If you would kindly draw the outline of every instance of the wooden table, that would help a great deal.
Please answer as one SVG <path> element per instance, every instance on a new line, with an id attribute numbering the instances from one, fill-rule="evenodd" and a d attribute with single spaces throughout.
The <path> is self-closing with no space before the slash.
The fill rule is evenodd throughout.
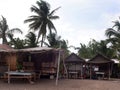
<path id="1" fill-rule="evenodd" d="M 28 81 L 32 84 L 33 83 L 31 79 L 33 78 L 33 74 L 29 72 L 24 72 L 12 71 L 8 71 L 10 72 L 5 72 L 4 77 L 8 79 L 8 83 L 10 83 L 10 79 L 15 78 L 24 78 L 28 79 Z"/>
<path id="2" fill-rule="evenodd" d="M 95 72 L 95 73 L 97 76 L 100 75 L 102 76 L 102 79 L 104 79 L 104 74 L 106 73 L 102 72 Z"/>
<path id="3" fill-rule="evenodd" d="M 69 73 L 69 77 L 72 78 L 78 78 L 77 75 L 78 77 L 78 72 L 73 71 L 71 72 L 67 72 Z"/>

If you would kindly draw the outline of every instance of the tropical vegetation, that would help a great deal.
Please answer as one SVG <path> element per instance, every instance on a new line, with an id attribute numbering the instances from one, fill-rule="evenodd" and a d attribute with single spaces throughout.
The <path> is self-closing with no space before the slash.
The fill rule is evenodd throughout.
<path id="1" fill-rule="evenodd" d="M 37 41 L 38 43 L 39 38 L 42 36 L 41 46 L 43 46 L 43 41 L 45 41 L 47 31 L 47 27 L 48 28 L 50 35 L 54 29 L 55 32 L 57 32 L 55 27 L 52 21 L 53 20 L 57 19 L 60 17 L 55 15 L 54 16 L 55 11 L 59 9 L 60 7 L 57 8 L 50 12 L 50 4 L 42 0 L 40 0 L 36 2 L 37 6 L 34 6 L 34 4 L 31 8 L 31 11 L 35 13 L 35 15 L 30 16 L 26 21 L 25 19 L 25 23 L 31 22 L 30 23 L 29 25 L 30 29 L 31 29 L 35 31 L 38 31 Z"/>
<path id="2" fill-rule="evenodd" d="M 8 44 L 7 36 L 8 38 L 8 36 L 12 36 L 12 38 L 14 34 L 12 33 L 17 32 L 22 34 L 22 31 L 18 28 L 9 29 L 9 26 L 8 26 L 6 18 L 5 19 L 2 15 L 2 19 L 0 21 L 0 38 L 2 38 L 2 44 Z"/>
<path id="3" fill-rule="evenodd" d="M 32 5 L 31 10 L 34 14 L 28 17 L 24 22 L 29 24 L 30 31 L 26 34 L 24 38 L 22 39 L 19 37 L 14 37 L 14 33 L 17 32 L 21 33 L 22 35 L 22 31 L 18 28 L 9 29 L 9 27 L 6 18 L 2 16 L 0 20 L 0 37 L 2 40 L 2 44 L 7 44 L 17 49 L 28 48 L 34 47 L 43 46 L 43 45 L 48 47 L 57 48 L 62 47 L 60 48 L 64 49 L 68 56 L 69 52 L 70 54 L 69 48 L 73 48 L 76 50 L 78 50 L 77 54 L 81 57 L 86 58 L 91 58 L 97 54 L 98 53 L 99 53 L 110 58 L 120 58 L 120 24 L 119 20 L 117 20 L 113 22 L 113 26 L 107 29 L 106 28 L 105 34 L 107 38 L 107 39 L 99 41 L 94 40 L 89 41 L 87 45 L 82 43 L 81 42 L 79 47 L 72 46 L 68 46 L 68 41 L 60 38 L 63 38 L 57 34 L 57 30 L 54 25 L 52 21 L 60 18 L 58 17 L 60 16 L 55 15 L 55 13 L 60 7 L 57 8 L 51 11 L 50 6 L 50 4 L 45 1 L 41 0 L 37 0 L 39 1 L 36 1 L 36 5 Z"/>

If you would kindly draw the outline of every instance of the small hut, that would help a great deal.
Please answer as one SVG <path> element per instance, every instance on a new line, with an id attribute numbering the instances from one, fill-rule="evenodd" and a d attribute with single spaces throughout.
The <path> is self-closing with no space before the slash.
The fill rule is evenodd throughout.
<path id="1" fill-rule="evenodd" d="M 83 78 L 84 71 L 83 68 L 84 63 L 85 65 L 85 60 L 81 58 L 74 53 L 72 53 L 72 54 L 68 56 L 65 60 L 65 63 L 67 68 L 68 74 L 68 78 Z"/>
<path id="2" fill-rule="evenodd" d="M 0 55 L 1 57 L 0 62 L 3 66 L 3 62 L 4 64 L 9 66 L 9 70 L 12 71 L 14 71 L 18 69 L 18 67 L 23 67 L 20 69 L 24 69 L 28 71 L 33 71 L 37 73 L 40 73 L 42 75 L 55 75 L 56 77 L 57 70 L 58 60 L 59 52 L 60 52 L 62 57 L 63 53 L 63 50 L 59 49 L 50 48 L 46 47 L 38 47 L 34 48 L 20 49 L 5 49 L 0 51 Z"/>
<path id="3" fill-rule="evenodd" d="M 22 69 L 26 70 L 24 69 L 34 70 L 34 72 L 44 75 L 52 75 L 57 76 L 56 79 L 56 86 L 58 82 L 59 72 L 59 68 L 60 60 L 63 60 L 64 57 L 61 58 L 61 56 L 64 56 L 64 51 L 60 49 L 51 48 L 45 47 L 37 47 L 33 48 L 21 49 L 5 49 L 5 46 L 2 46 L 0 51 L 0 64 L 4 65 L 3 64 L 3 63 L 7 65 L 8 65 L 8 71 L 10 70 L 14 71 L 18 70 L 18 66 L 22 66 Z"/>
<path id="4" fill-rule="evenodd" d="M 97 77 L 101 78 L 99 77 L 104 78 L 106 77 L 110 79 L 110 77 L 112 73 L 112 67 L 114 62 L 110 59 L 109 58 L 104 56 L 100 54 L 97 54 L 97 55 L 88 61 L 88 62 L 90 69 L 90 79 L 93 78 L 99 78 Z"/>
<path id="5" fill-rule="evenodd" d="M 21 57 L 21 62 L 27 62 L 25 63 L 33 62 L 34 64 L 34 68 L 36 73 L 39 73 L 40 71 L 41 75 L 56 75 L 57 71 L 58 56 L 59 51 L 60 51 L 59 49 L 55 49 L 46 47 L 35 47 L 37 48 L 32 48 L 22 49 L 18 51 L 19 53 L 19 61 Z"/>

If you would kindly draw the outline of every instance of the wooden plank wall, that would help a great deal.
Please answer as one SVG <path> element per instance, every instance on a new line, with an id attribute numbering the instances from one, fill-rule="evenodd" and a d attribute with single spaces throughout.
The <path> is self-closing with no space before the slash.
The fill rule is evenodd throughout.
<path id="1" fill-rule="evenodd" d="M 10 65 L 10 70 L 13 71 L 17 70 L 17 65 L 16 67 L 17 63 L 17 55 L 15 54 L 11 54 L 6 56 L 7 64 L 9 67 Z"/>

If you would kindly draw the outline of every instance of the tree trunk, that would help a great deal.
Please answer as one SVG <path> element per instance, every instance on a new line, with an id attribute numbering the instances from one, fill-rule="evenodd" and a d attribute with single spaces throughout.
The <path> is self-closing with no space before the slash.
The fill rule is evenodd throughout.
<path id="1" fill-rule="evenodd" d="M 8 44 L 7 41 L 6 37 L 3 37 L 2 44 Z"/>
<path id="2" fill-rule="evenodd" d="M 42 35 L 41 47 L 43 47 L 44 36 Z"/>

